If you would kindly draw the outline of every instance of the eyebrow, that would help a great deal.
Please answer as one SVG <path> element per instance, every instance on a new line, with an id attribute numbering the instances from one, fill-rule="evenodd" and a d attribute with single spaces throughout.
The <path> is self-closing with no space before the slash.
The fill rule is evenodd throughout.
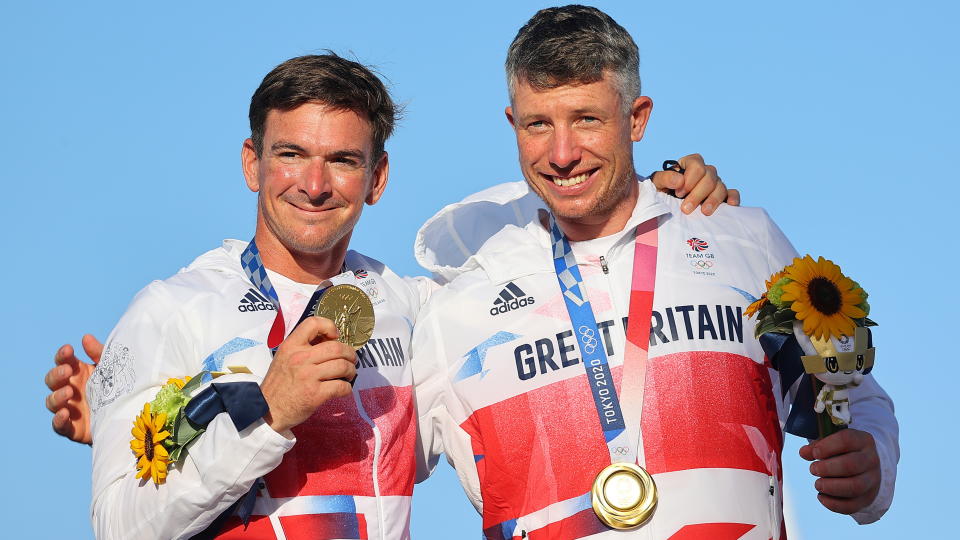
<path id="1" fill-rule="evenodd" d="M 325 155 L 328 159 L 346 158 L 354 158 L 366 162 L 367 156 L 365 152 L 357 148 L 345 148 L 347 149 L 335 150 Z M 271 145 L 271 151 L 275 152 L 281 150 L 290 150 L 305 154 L 310 154 L 305 148 L 295 143 L 287 141 L 277 141 Z"/>
<path id="2" fill-rule="evenodd" d="M 588 106 L 584 107 L 578 108 L 572 111 L 575 115 L 581 115 L 586 114 L 597 115 L 602 112 L 603 112 L 601 108 Z"/>
<path id="3" fill-rule="evenodd" d="M 366 154 L 362 150 L 358 149 L 351 148 L 349 149 L 338 150 L 328 154 L 328 157 L 333 159 L 340 158 L 345 158 L 350 157 L 355 158 L 361 161 L 366 162 L 367 158 Z"/>
<path id="4" fill-rule="evenodd" d="M 283 141 L 277 141 L 271 145 L 271 151 L 275 152 L 276 151 L 285 149 L 288 150 L 292 150 L 303 153 L 307 153 L 306 149 L 297 144 L 291 142 Z"/>

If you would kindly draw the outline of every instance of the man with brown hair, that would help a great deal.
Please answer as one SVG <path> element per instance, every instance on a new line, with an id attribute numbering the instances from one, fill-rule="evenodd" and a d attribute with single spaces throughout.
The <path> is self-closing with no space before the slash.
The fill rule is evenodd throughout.
<path id="1" fill-rule="evenodd" d="M 213 535 L 265 537 L 281 530 L 289 538 L 314 536 L 349 537 L 390 535 L 406 528 L 413 481 L 413 412 L 408 365 L 410 325 L 430 284 L 405 281 L 376 260 L 347 249 L 364 204 L 375 204 L 385 191 L 389 165 L 384 143 L 394 127 L 395 107 L 383 83 L 363 65 L 329 54 L 292 58 L 270 72 L 251 98 L 251 137 L 243 143 L 242 164 L 247 186 L 258 195 L 256 232 L 250 244 L 232 240 L 203 255 L 178 274 L 141 290 L 110 336 L 86 396 L 92 415 L 93 453 L 93 521 L 96 536 L 168 538 Z M 138 427 L 129 441 L 134 419 L 168 379 L 229 370 L 242 372 L 218 378 L 216 385 L 248 380 L 260 384 L 242 400 L 258 419 L 242 424 L 233 413 L 215 415 L 175 468 L 169 464 L 156 432 Z M 376 328 L 368 343 L 357 351 L 337 340 L 338 332 L 331 320 L 309 316 L 320 289 L 339 284 L 355 285 L 375 297 Z M 139 462 L 130 453 L 146 447 Z"/>

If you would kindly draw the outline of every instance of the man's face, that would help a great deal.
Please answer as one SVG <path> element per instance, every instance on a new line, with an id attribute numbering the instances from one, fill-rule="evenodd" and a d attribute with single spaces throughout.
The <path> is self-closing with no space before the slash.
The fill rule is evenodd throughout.
<path id="1" fill-rule="evenodd" d="M 245 177 L 250 190 L 258 192 L 258 228 L 293 253 L 312 254 L 323 253 L 340 244 L 345 247 L 365 203 L 374 204 L 380 197 L 386 184 L 388 167 L 386 153 L 374 162 L 371 124 L 353 111 L 336 110 L 318 103 L 307 103 L 288 111 L 270 110 L 265 121 L 262 155 L 257 157 L 251 139 L 245 140 L 242 158 Z"/>
<path id="2" fill-rule="evenodd" d="M 637 98 L 626 112 L 616 85 L 609 74 L 600 81 L 587 84 L 562 86 L 550 89 L 535 89 L 525 82 L 517 81 L 511 106 L 505 111 L 516 133 L 521 168 L 526 181 L 561 221 L 596 224 L 606 222 L 626 205 L 628 211 L 633 211 L 631 195 L 637 187 L 632 157 L 632 143 L 641 139 L 653 103 L 646 97 Z"/>

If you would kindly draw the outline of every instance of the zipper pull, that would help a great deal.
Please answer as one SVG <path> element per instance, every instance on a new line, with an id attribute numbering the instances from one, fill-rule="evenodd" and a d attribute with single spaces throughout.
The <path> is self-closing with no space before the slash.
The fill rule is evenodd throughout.
<path id="1" fill-rule="evenodd" d="M 609 274 L 609 269 L 606 260 L 604 256 L 599 256 L 599 260 L 602 270 L 604 274 Z"/>

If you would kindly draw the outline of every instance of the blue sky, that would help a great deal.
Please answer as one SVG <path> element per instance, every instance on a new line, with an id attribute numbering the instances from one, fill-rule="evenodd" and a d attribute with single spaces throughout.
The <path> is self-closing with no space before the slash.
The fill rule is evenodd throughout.
<path id="1" fill-rule="evenodd" d="M 0 18 L 1 119 L 3 245 L 10 260 L 2 322 L 11 377 L 1 402 L 8 416 L 2 439 L 9 538 L 89 538 L 90 451 L 51 434 L 41 379 L 58 344 L 78 342 L 85 331 L 104 338 L 136 292 L 152 279 L 163 279 L 226 237 L 249 238 L 254 228 L 255 198 L 244 186 L 238 161 L 250 95 L 266 72 L 283 59 L 328 48 L 379 67 L 407 114 L 387 148 L 391 156 L 391 180 L 381 204 L 366 210 L 352 245 L 389 262 L 399 273 L 418 274 L 411 247 L 417 227 L 443 205 L 497 182 L 520 179 L 514 141 L 502 113 L 507 101 L 501 66 L 509 40 L 543 2 L 485 3 L 285 3 L 279 6 L 241 2 L 182 5 L 129 3 L 7 3 Z M 958 192 L 955 184 L 958 143 L 956 6 L 946 2 L 678 2 L 598 2 L 633 34 L 640 47 L 644 94 L 653 97 L 654 111 L 644 139 L 634 147 L 638 170 L 651 171 L 664 159 L 696 151 L 718 166 L 725 181 L 743 191 L 744 204 L 765 207 L 801 252 L 831 257 L 870 292 L 879 353 L 875 375 L 894 398 L 901 425 L 902 458 L 894 507 L 878 524 L 862 528 L 819 507 L 795 438 L 788 442 L 785 461 L 797 525 L 803 538 L 937 538 L 953 529 L 958 435 L 951 431 L 957 399 L 952 383 L 953 355 L 946 338 L 957 295 L 949 284 L 957 263 L 950 246 Z M 438 474 L 415 491 L 413 538 L 478 537 L 479 520 L 445 463 Z"/>

